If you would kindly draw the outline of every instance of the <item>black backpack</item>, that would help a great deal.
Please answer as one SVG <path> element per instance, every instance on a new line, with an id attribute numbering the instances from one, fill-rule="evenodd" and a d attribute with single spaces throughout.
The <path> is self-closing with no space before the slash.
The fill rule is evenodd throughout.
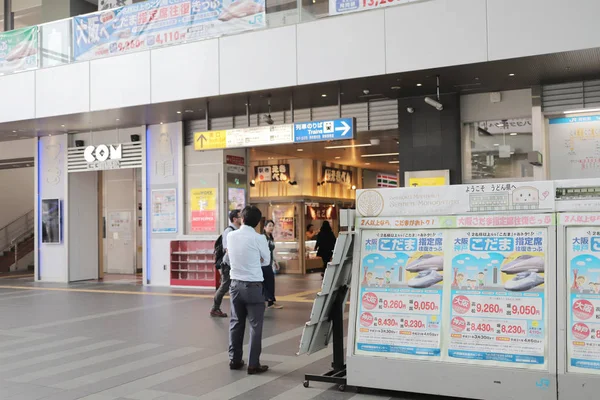
<path id="1" fill-rule="evenodd" d="M 223 247 L 223 234 L 221 234 L 216 241 L 214 245 L 214 249 L 213 256 L 214 254 L 215 265 L 216 269 L 220 270 L 222 265 L 223 259 L 225 255 L 225 250 Z M 228 226 L 223 233 L 224 233 L 229 229 L 233 230 L 232 226 Z"/>

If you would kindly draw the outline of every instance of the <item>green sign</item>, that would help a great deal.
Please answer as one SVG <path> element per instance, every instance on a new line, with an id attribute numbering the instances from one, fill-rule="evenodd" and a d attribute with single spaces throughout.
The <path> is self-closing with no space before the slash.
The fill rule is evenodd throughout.
<path id="1" fill-rule="evenodd" d="M 38 67 L 38 56 L 39 52 L 38 45 L 38 27 L 36 26 L 0 33 L 0 73 L 7 73 L 36 68 Z"/>

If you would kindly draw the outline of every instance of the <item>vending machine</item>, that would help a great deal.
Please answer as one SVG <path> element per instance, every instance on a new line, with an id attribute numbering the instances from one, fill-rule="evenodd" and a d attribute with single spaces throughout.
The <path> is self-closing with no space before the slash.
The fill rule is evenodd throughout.
<path id="1" fill-rule="evenodd" d="M 600 387 L 600 179 L 586 180 L 556 181 L 556 209 L 558 213 L 557 254 L 558 282 L 558 378 L 559 400 L 596 398 Z"/>
<path id="2" fill-rule="evenodd" d="M 347 384 L 353 386 L 488 400 L 528 399 L 557 400 L 556 242 L 554 184 L 549 181 L 366 190 L 357 191 L 357 216 L 347 352 Z"/>

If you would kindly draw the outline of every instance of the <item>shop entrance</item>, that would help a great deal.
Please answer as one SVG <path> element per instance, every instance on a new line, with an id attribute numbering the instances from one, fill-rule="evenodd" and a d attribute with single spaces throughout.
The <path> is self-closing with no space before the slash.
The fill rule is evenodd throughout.
<path id="1" fill-rule="evenodd" d="M 102 196 L 100 209 L 103 232 L 101 247 L 99 269 L 99 277 L 107 280 L 123 280 L 125 274 L 133 278 L 137 273 L 142 271 L 141 245 L 142 241 L 141 206 L 141 175 L 138 169 L 120 169 L 99 172 L 102 189 L 97 195 Z"/>

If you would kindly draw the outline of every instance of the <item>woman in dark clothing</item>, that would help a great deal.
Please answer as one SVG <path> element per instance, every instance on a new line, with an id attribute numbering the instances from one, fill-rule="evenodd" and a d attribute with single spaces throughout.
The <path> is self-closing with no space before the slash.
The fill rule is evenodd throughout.
<path id="1" fill-rule="evenodd" d="M 323 269 L 327 268 L 327 264 L 331 261 L 332 256 L 336 240 L 336 238 L 328 221 L 324 221 L 321 227 L 320 231 L 317 235 L 315 251 L 317 251 L 317 256 L 322 258 L 323 262 Z M 322 277 L 324 274 L 322 272 Z"/>
<path id="2" fill-rule="evenodd" d="M 274 238 L 272 234 L 274 227 L 274 221 L 270 220 L 267 220 L 264 227 L 264 235 L 266 236 L 270 252 L 270 261 L 268 266 L 263 266 L 262 268 L 264 280 L 264 292 L 265 300 L 268 304 L 268 308 L 275 309 L 281 309 L 282 307 L 276 303 L 275 294 L 275 277 L 273 269 L 275 262 L 273 255 L 274 253 L 275 245 Z"/>

